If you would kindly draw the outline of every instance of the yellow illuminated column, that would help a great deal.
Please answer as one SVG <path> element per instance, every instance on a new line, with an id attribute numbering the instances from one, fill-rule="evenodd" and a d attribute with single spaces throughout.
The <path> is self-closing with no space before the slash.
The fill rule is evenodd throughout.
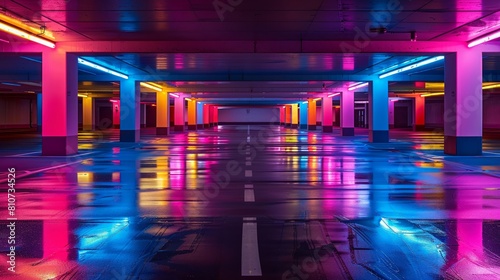
<path id="1" fill-rule="evenodd" d="M 156 135 L 169 135 L 170 119 L 170 107 L 169 105 L 170 101 L 169 94 L 165 89 L 161 92 L 156 92 L 156 118 L 157 122 L 156 123 Z"/>
<path id="2" fill-rule="evenodd" d="M 197 128 L 197 104 L 196 100 L 192 99 L 190 100 L 188 100 L 188 130 L 196 130 Z"/>
<path id="3" fill-rule="evenodd" d="M 92 97 L 84 97 L 82 98 L 83 112 L 83 130 L 86 131 L 90 131 L 94 130 L 94 110 L 93 101 L 94 101 Z"/>
<path id="4" fill-rule="evenodd" d="M 298 128 L 299 113 L 298 108 L 298 104 L 292 104 L 291 107 L 291 127 L 294 128 Z"/>
<path id="5" fill-rule="evenodd" d="M 313 99 L 308 99 L 308 130 L 316 130 L 317 118 L 316 105 L 317 101 Z"/>

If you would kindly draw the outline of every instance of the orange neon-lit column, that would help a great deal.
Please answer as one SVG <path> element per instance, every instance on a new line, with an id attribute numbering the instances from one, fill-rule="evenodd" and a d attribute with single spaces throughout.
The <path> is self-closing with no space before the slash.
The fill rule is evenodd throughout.
<path id="1" fill-rule="evenodd" d="M 308 130 L 316 130 L 317 120 L 317 101 L 314 99 L 308 99 Z"/>
<path id="2" fill-rule="evenodd" d="M 291 105 L 286 105 L 285 108 L 285 126 L 287 127 L 291 127 L 292 120 L 291 113 L 291 109 L 292 109 Z"/>
<path id="3" fill-rule="evenodd" d="M 330 97 L 323 97 L 322 100 L 322 120 L 323 132 L 333 132 L 333 109 L 332 98 Z"/>
<path id="4" fill-rule="evenodd" d="M 94 99 L 91 97 L 82 97 L 82 101 L 83 109 L 82 107 L 83 119 L 82 117 L 83 123 L 83 130 L 86 131 L 90 131 L 94 130 L 94 103 Z"/>
<path id="5" fill-rule="evenodd" d="M 205 104 L 204 103 L 203 114 L 203 120 L 204 128 L 208 128 L 210 127 L 209 112 L 210 108 L 209 105 Z"/>
<path id="6" fill-rule="evenodd" d="M 156 93 L 156 135 L 169 135 L 170 119 L 170 94 L 165 90 Z"/>
<path id="7" fill-rule="evenodd" d="M 285 110 L 286 112 L 285 106 L 281 106 L 279 107 L 280 111 L 280 125 L 285 125 Z"/>
<path id="8" fill-rule="evenodd" d="M 192 99 L 191 99 L 187 101 L 188 105 L 188 130 L 197 130 L 197 104 L 196 100 Z"/>
<path id="9" fill-rule="evenodd" d="M 42 155 L 51 156 L 62 156 L 74 154 L 78 153 L 78 80 L 77 55 L 69 54 L 59 49 L 47 49 L 42 54 L 42 135 Z"/>
<path id="10" fill-rule="evenodd" d="M 483 104 L 482 75 L 483 71 L 482 64 L 482 51 L 475 49 L 468 49 L 445 55 L 445 85 L 444 108 L 444 150 L 445 154 L 456 155 L 482 155 L 483 110 Z"/>
<path id="11" fill-rule="evenodd" d="M 354 92 L 344 89 L 341 95 L 341 103 L 340 110 L 341 118 L 340 116 L 341 136 L 355 136 L 354 123 L 354 105 L 355 107 L 354 98 Z"/>
<path id="12" fill-rule="evenodd" d="M 140 138 L 140 87 L 139 82 L 133 79 L 129 78 L 129 79 L 120 81 L 120 142 L 138 142 Z"/>
<path id="13" fill-rule="evenodd" d="M 185 98 L 181 95 L 177 98 L 175 98 L 174 123 L 174 130 L 177 131 L 184 131 L 185 129 Z"/>
<path id="14" fill-rule="evenodd" d="M 298 128 L 299 115 L 298 104 L 292 104 L 291 107 L 291 127 L 294 128 Z"/>
<path id="15" fill-rule="evenodd" d="M 414 111 L 414 125 L 413 127 L 414 131 L 421 131 L 425 130 L 425 98 L 420 96 L 416 96 L 414 100 L 414 106 L 415 104 Z"/>

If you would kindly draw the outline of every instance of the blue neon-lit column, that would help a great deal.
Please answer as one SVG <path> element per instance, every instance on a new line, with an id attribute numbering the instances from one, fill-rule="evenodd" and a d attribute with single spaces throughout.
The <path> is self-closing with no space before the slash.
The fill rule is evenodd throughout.
<path id="1" fill-rule="evenodd" d="M 37 130 L 38 132 L 42 132 L 42 95 L 41 93 L 37 93 Z"/>
<path id="2" fill-rule="evenodd" d="M 309 99 L 308 102 L 308 130 L 312 130 L 312 131 L 316 130 L 317 120 L 317 101 L 314 99 Z"/>
<path id="3" fill-rule="evenodd" d="M 42 53 L 42 112 L 43 116 L 42 121 L 42 155 L 53 156 L 62 156 L 76 154 L 78 150 L 78 78 L 77 55 L 69 54 L 59 49 L 48 49 Z"/>
<path id="4" fill-rule="evenodd" d="M 340 106 L 340 110 L 341 118 L 340 116 L 341 136 L 355 136 L 354 123 L 354 92 L 350 91 L 346 88 L 342 91 L 340 100 L 341 102 Z"/>
<path id="5" fill-rule="evenodd" d="M 174 123 L 175 131 L 184 131 L 185 129 L 185 110 L 186 112 L 185 103 L 185 98 L 181 95 L 177 98 L 175 98 L 175 111 L 174 109 L 175 116 Z"/>
<path id="6" fill-rule="evenodd" d="M 388 112 L 389 108 L 388 101 L 389 103 L 388 92 L 388 84 L 387 80 L 383 80 L 376 78 L 369 84 L 369 141 L 375 143 L 383 143 L 389 141 L 389 116 Z"/>
<path id="7" fill-rule="evenodd" d="M 138 142 L 140 138 L 140 87 L 139 82 L 134 79 L 130 78 L 129 79 L 120 81 L 120 142 Z"/>
<path id="8" fill-rule="evenodd" d="M 299 128 L 302 129 L 307 129 L 308 127 L 308 103 L 301 102 L 299 105 L 299 115 L 300 113 L 299 120 Z"/>
<path id="9" fill-rule="evenodd" d="M 475 49 L 466 49 L 453 54 L 449 54 L 445 56 L 445 92 L 444 101 L 445 105 L 444 112 L 444 153 L 452 155 L 482 155 L 483 104 L 482 81 L 482 53 Z"/>
<path id="10" fill-rule="evenodd" d="M 333 109 L 332 98 L 330 97 L 323 97 L 322 100 L 322 120 L 323 132 L 332 132 L 333 130 L 333 117 L 332 112 L 333 114 Z"/>
<path id="11" fill-rule="evenodd" d="M 203 129 L 204 127 L 204 121 L 203 123 L 204 115 L 204 104 L 202 102 L 198 102 L 197 105 L 197 129 Z"/>

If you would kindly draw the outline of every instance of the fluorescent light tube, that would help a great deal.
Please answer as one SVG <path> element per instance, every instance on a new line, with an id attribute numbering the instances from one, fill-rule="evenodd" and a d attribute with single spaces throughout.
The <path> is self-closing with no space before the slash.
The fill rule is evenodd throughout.
<path id="1" fill-rule="evenodd" d="M 367 82 L 363 82 L 365 83 L 357 83 L 353 85 L 348 88 L 349 91 L 352 91 L 356 89 L 368 86 L 370 84 Z"/>
<path id="2" fill-rule="evenodd" d="M 444 58 L 444 56 L 436 56 L 410 65 L 391 71 L 380 75 L 379 77 L 380 79 L 388 77 L 397 74 L 414 69 L 431 63 L 445 59 Z"/>
<path id="3" fill-rule="evenodd" d="M 158 92 L 161 92 L 162 91 L 162 87 L 156 84 L 151 83 L 141 82 L 140 85 L 147 88 L 152 89 Z"/>
<path id="4" fill-rule="evenodd" d="M 0 30 L 2 30 L 6 32 L 37 43 L 46 46 L 50 48 L 55 48 L 55 43 L 37 36 L 33 34 L 31 34 L 23 30 L 4 23 L 0 21 Z"/>
<path id="5" fill-rule="evenodd" d="M 172 93 L 170 93 L 168 94 L 174 97 L 179 98 L 179 95 Z"/>
<path id="6" fill-rule="evenodd" d="M 126 75 L 110 69 L 91 62 L 80 58 L 78 58 L 78 63 L 82 64 L 101 71 L 115 76 L 120 77 L 124 79 L 128 79 L 128 76 Z"/>
<path id="7" fill-rule="evenodd" d="M 500 38 L 500 30 L 496 30 L 498 31 L 491 33 L 487 35 L 476 39 L 470 42 L 468 45 L 469 48 L 473 47 L 478 45 L 495 39 Z"/>
<path id="8" fill-rule="evenodd" d="M 334 97 L 339 95 L 342 93 L 334 93 L 327 96 L 328 97 Z"/>
<path id="9" fill-rule="evenodd" d="M 444 95 L 444 92 L 440 92 L 438 93 L 434 93 L 422 94 L 421 97 L 426 97 L 435 96 L 439 96 Z"/>

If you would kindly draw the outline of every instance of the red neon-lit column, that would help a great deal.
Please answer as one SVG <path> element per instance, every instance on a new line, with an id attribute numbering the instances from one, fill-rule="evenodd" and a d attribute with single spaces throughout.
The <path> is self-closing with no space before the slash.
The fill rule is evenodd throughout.
<path id="1" fill-rule="evenodd" d="M 169 113 L 170 107 L 170 94 L 165 90 L 156 93 L 156 135 L 169 135 L 170 119 L 170 111 Z"/>
<path id="2" fill-rule="evenodd" d="M 388 82 L 377 78 L 370 82 L 369 86 L 369 141 L 375 143 L 384 143 L 389 141 L 389 117 L 388 113 L 389 109 L 388 86 Z"/>
<path id="3" fill-rule="evenodd" d="M 140 104 L 140 89 L 139 82 L 133 79 L 129 79 L 120 81 L 120 142 L 138 142 L 140 138 Z"/>
<path id="4" fill-rule="evenodd" d="M 388 103 L 389 109 L 389 128 L 394 128 L 395 121 L 394 116 L 394 109 L 396 100 L 389 100 L 389 105 Z"/>
<path id="5" fill-rule="evenodd" d="M 218 126 L 218 106 L 213 106 L 213 120 L 214 126 Z"/>
<path id="6" fill-rule="evenodd" d="M 42 155 L 51 156 L 60 156 L 76 154 L 78 150 L 78 89 L 77 56 L 57 49 L 50 49 L 44 51 L 42 55 L 42 129 Z"/>
<path id="7" fill-rule="evenodd" d="M 113 102 L 112 101 L 113 118 L 112 122 L 113 124 L 113 128 L 118 129 L 120 128 L 120 102 L 121 101 L 117 100 Z"/>
<path id="8" fill-rule="evenodd" d="M 298 104 L 292 104 L 291 107 L 291 128 L 298 128 L 299 115 Z"/>
<path id="9" fill-rule="evenodd" d="M 83 119 L 82 117 L 83 123 L 83 130 L 86 131 L 90 131 L 94 130 L 94 103 L 94 99 L 91 97 L 82 97 L 82 101 L 83 109 L 82 107 Z"/>
<path id="10" fill-rule="evenodd" d="M 317 101 L 313 99 L 308 99 L 308 130 L 316 130 L 317 120 Z"/>
<path id="11" fill-rule="evenodd" d="M 291 105 L 286 105 L 285 108 L 285 126 L 287 127 L 291 127 L 292 120 L 291 113 L 291 109 L 292 109 Z"/>
<path id="12" fill-rule="evenodd" d="M 332 132 L 333 130 L 333 109 L 332 98 L 330 97 L 323 97 L 322 100 L 322 120 L 323 132 Z"/>
<path id="13" fill-rule="evenodd" d="M 187 101 L 188 105 L 188 130 L 197 130 L 197 123 L 196 125 L 197 119 L 197 104 L 196 100 L 192 99 L 191 99 Z"/>
<path id="14" fill-rule="evenodd" d="M 349 91 L 345 88 L 341 94 L 341 103 L 340 110 L 341 118 L 340 116 L 341 126 L 341 136 L 354 136 L 355 132 L 354 131 L 354 92 Z"/>
<path id="15" fill-rule="evenodd" d="M 444 153 L 452 155 L 482 155 L 483 106 L 482 83 L 482 53 L 474 49 L 468 49 L 452 54 L 446 55 L 445 64 L 444 129 Z"/>
<path id="16" fill-rule="evenodd" d="M 281 106 L 279 107 L 280 113 L 280 125 L 283 125 L 284 127 L 285 123 L 285 110 L 286 112 L 285 106 Z"/>
<path id="17" fill-rule="evenodd" d="M 204 104 L 203 113 L 203 120 L 204 128 L 209 128 L 210 126 L 210 122 L 209 118 L 210 114 L 209 113 L 210 107 L 208 106 L 210 105 Z"/>
<path id="18" fill-rule="evenodd" d="M 208 107 L 209 115 L 209 126 L 212 127 L 214 126 L 214 114 L 213 107 L 214 107 L 213 105 L 209 105 Z"/>
<path id="19" fill-rule="evenodd" d="M 416 131 L 421 131 L 425 130 L 425 98 L 420 96 L 416 96 L 414 100 L 414 115 L 414 123 L 413 130 Z M 390 102 L 393 103 L 395 102 Z"/>
<path id="20" fill-rule="evenodd" d="M 177 98 L 175 98 L 175 108 L 174 112 L 175 116 L 174 121 L 174 130 L 177 131 L 184 131 L 185 129 L 185 100 L 183 96 L 182 95 Z"/>

